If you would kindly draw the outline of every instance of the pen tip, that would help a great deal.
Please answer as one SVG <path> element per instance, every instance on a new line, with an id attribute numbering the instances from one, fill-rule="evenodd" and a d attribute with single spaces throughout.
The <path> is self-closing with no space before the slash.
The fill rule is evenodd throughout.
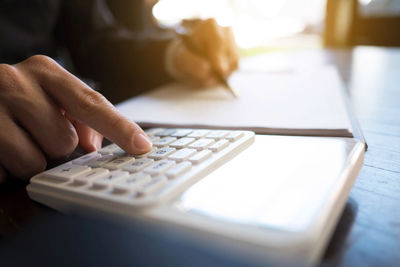
<path id="1" fill-rule="evenodd" d="M 234 90 L 229 86 L 227 86 L 227 89 L 236 100 L 238 97 L 238 96 Z"/>

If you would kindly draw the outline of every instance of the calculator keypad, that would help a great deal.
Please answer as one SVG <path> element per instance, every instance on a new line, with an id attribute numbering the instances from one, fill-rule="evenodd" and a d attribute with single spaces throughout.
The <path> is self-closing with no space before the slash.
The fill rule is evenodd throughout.
<path id="1" fill-rule="evenodd" d="M 71 190 L 87 196 L 103 198 L 120 201 L 124 199 L 132 204 L 139 203 L 141 199 L 156 199 L 166 193 L 180 187 L 182 183 L 196 177 L 215 161 L 232 153 L 241 146 L 248 146 L 254 139 L 254 133 L 245 131 L 212 130 L 202 129 L 172 129 L 154 128 L 146 131 L 153 143 L 153 148 L 149 153 L 142 155 L 129 155 L 115 144 L 108 145 L 97 151 L 88 154 L 35 176 L 30 183 L 49 187 L 53 186 L 66 191 Z"/>

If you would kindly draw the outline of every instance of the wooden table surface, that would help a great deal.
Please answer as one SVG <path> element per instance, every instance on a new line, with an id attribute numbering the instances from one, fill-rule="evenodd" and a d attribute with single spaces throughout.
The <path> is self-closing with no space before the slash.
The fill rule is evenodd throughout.
<path id="1" fill-rule="evenodd" d="M 400 48 L 358 47 L 350 51 L 333 51 L 327 54 L 329 59 L 336 63 L 348 88 L 352 103 L 369 147 L 365 155 L 364 165 L 352 189 L 344 212 L 323 260 L 323 265 L 342 266 L 400 266 Z"/>
<path id="2" fill-rule="evenodd" d="M 336 64 L 349 92 L 354 109 L 369 146 L 369 150 L 365 153 L 365 163 L 350 194 L 347 204 L 334 234 L 322 261 L 321 265 L 325 266 L 400 266 L 400 49 L 392 48 L 358 47 L 353 49 L 341 50 L 306 50 L 293 52 L 271 57 L 273 60 L 282 59 L 298 66 L 308 67 L 328 63 Z M 0 186 L 0 236 L 7 236 L 23 228 L 35 218 L 49 211 L 44 207 L 29 200 L 24 189 L 26 184 L 22 182 L 11 182 Z"/>

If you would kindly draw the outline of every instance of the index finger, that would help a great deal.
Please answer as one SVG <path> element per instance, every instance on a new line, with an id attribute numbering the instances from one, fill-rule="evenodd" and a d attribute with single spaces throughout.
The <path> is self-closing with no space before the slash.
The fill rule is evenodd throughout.
<path id="1" fill-rule="evenodd" d="M 62 108 L 73 117 L 96 130 L 115 143 L 127 152 L 131 154 L 140 154 L 148 152 L 151 148 L 151 142 L 140 127 L 125 117 L 103 96 L 89 87 L 83 82 L 63 68 L 50 58 L 42 56 L 32 59 L 32 64 L 36 66 L 35 71 L 39 82 L 44 91 L 57 101 Z"/>

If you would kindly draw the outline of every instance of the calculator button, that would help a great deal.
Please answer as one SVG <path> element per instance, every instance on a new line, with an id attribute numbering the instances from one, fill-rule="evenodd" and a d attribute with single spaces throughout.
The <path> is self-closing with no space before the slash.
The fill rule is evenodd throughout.
<path id="1" fill-rule="evenodd" d="M 153 143 L 159 140 L 161 138 L 157 136 L 151 136 L 149 137 L 151 142 Z"/>
<path id="2" fill-rule="evenodd" d="M 153 144 L 155 146 L 161 147 L 166 146 L 173 142 L 177 140 L 177 138 L 173 137 L 171 137 L 167 136 L 169 137 L 164 137 L 160 139 L 155 141 Z"/>
<path id="3" fill-rule="evenodd" d="M 200 150 L 204 149 L 211 145 L 214 141 L 215 140 L 211 139 L 201 138 L 203 139 L 199 139 L 191 144 L 187 147 L 195 149 Z"/>
<path id="4" fill-rule="evenodd" d="M 103 165 L 104 168 L 113 169 L 119 169 L 126 165 L 135 161 L 135 158 L 133 157 L 121 157 L 114 159 L 111 161 L 110 161 Z"/>
<path id="5" fill-rule="evenodd" d="M 168 181 L 167 177 L 163 175 L 162 175 L 153 179 L 149 182 L 141 187 L 140 188 L 137 195 L 140 197 L 148 195 L 153 193 L 161 189 Z"/>
<path id="6" fill-rule="evenodd" d="M 242 131 L 233 131 L 229 133 L 225 138 L 231 142 L 237 141 L 237 140 L 241 138 L 244 134 Z"/>
<path id="7" fill-rule="evenodd" d="M 148 174 L 141 172 L 130 175 L 129 177 L 128 177 L 114 184 L 114 193 L 122 193 L 135 190 L 141 186 L 151 181 L 151 176 Z"/>
<path id="8" fill-rule="evenodd" d="M 153 128 L 145 130 L 145 132 L 149 137 L 161 132 L 165 130 L 164 128 Z"/>
<path id="9" fill-rule="evenodd" d="M 114 171 L 109 172 L 109 174 L 105 176 L 97 178 L 93 180 L 93 187 L 96 188 L 106 188 L 115 183 L 116 182 L 120 181 L 120 180 L 129 176 L 129 173 L 125 171 L 118 170 L 114 170 Z"/>
<path id="10" fill-rule="evenodd" d="M 165 147 L 157 150 L 150 154 L 148 157 L 151 158 L 158 160 L 163 159 L 170 155 L 171 154 L 176 151 L 176 149 L 171 147 Z"/>
<path id="11" fill-rule="evenodd" d="M 210 133 L 210 130 L 205 130 L 201 129 L 199 130 L 195 130 L 186 137 L 201 138 L 205 136 L 209 133 Z"/>
<path id="12" fill-rule="evenodd" d="M 121 148 L 119 147 L 115 150 L 114 150 L 112 154 L 118 156 L 122 156 L 128 154 Z"/>
<path id="13" fill-rule="evenodd" d="M 212 156 L 212 152 L 210 150 L 206 149 L 201 151 L 189 158 L 189 161 L 193 163 L 194 164 L 198 164 L 211 157 Z"/>
<path id="14" fill-rule="evenodd" d="M 78 158 L 73 160 L 72 163 L 78 165 L 85 165 L 89 162 L 96 159 L 101 157 L 101 154 L 96 151 L 93 152 L 85 155 L 84 155 Z"/>
<path id="15" fill-rule="evenodd" d="M 215 131 L 211 131 L 206 137 L 206 138 L 210 138 L 218 140 L 223 138 L 229 134 L 229 131 L 217 130 L 213 130 Z"/>
<path id="16" fill-rule="evenodd" d="M 103 155 L 102 157 L 95 159 L 87 163 L 90 167 L 100 167 L 106 163 L 110 161 L 115 159 L 117 157 L 116 155 L 108 154 L 107 155 Z"/>
<path id="17" fill-rule="evenodd" d="M 192 132 L 194 130 L 188 129 L 180 129 L 176 130 L 172 135 L 171 133 L 171 136 L 176 137 L 182 137 L 186 136 Z"/>
<path id="18" fill-rule="evenodd" d="M 166 129 L 163 131 L 159 132 L 154 135 L 164 137 L 166 136 L 169 136 L 175 133 L 176 131 L 176 129 Z"/>
<path id="19" fill-rule="evenodd" d="M 118 149 L 119 149 L 119 145 L 118 147 L 116 144 L 113 144 L 106 146 L 102 148 L 99 150 L 98 151 L 99 153 L 104 155 L 107 154 L 111 154 Z"/>
<path id="20" fill-rule="evenodd" d="M 90 167 L 71 164 L 66 164 L 59 166 L 44 172 L 43 174 L 45 177 L 52 178 L 59 181 L 69 181 L 74 178 L 80 175 L 87 173 L 91 171 Z"/>
<path id="21" fill-rule="evenodd" d="M 184 148 L 177 151 L 169 156 L 168 159 L 178 161 L 184 161 L 186 160 L 197 152 L 197 150 L 195 149 Z"/>
<path id="22" fill-rule="evenodd" d="M 171 168 L 175 163 L 174 161 L 166 160 L 161 160 L 156 162 L 143 170 L 145 172 L 154 176 L 164 173 L 167 169 Z"/>
<path id="23" fill-rule="evenodd" d="M 167 170 L 166 175 L 169 179 L 172 179 L 190 170 L 192 166 L 192 165 L 190 162 L 186 161 L 187 162 L 182 162 L 178 164 Z"/>
<path id="24" fill-rule="evenodd" d="M 185 138 L 181 138 L 170 144 L 171 147 L 180 148 L 186 147 L 188 145 L 196 140 L 197 139 L 193 138 L 183 137 Z"/>
<path id="25" fill-rule="evenodd" d="M 225 139 L 221 139 L 223 140 L 220 140 L 216 142 L 207 148 L 210 150 L 214 152 L 218 152 L 225 148 L 229 145 L 229 141 Z"/>
<path id="26" fill-rule="evenodd" d="M 150 151 L 146 153 L 142 154 L 137 154 L 133 155 L 136 159 L 141 158 L 145 158 L 150 154 L 157 150 L 157 149 L 156 147 L 152 147 Z"/>
<path id="27" fill-rule="evenodd" d="M 145 158 L 139 158 L 133 162 L 123 166 L 122 169 L 129 172 L 136 172 L 140 171 L 154 162 L 154 160 L 153 159 Z"/>
<path id="28" fill-rule="evenodd" d="M 89 172 L 82 174 L 78 176 L 74 179 L 74 184 L 81 185 L 87 184 L 95 179 L 102 178 L 108 176 L 110 172 L 109 171 L 109 170 L 101 168 L 94 168 Z"/>

